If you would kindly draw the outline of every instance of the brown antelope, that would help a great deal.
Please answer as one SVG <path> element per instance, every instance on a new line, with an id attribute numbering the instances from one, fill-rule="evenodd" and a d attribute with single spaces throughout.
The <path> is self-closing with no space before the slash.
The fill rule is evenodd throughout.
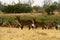
<path id="1" fill-rule="evenodd" d="M 28 25 L 29 29 L 31 28 L 31 24 L 33 23 L 32 20 L 29 20 L 25 21 L 27 20 L 22 20 L 21 21 L 20 16 L 16 16 L 16 19 L 19 23 L 22 30 L 23 28 L 23 26 Z"/>
<path id="2" fill-rule="evenodd" d="M 43 28 L 41 29 L 46 29 L 45 24 L 45 22 L 44 21 L 40 22 L 36 22 L 36 19 L 35 21 L 36 18 L 32 19 L 34 20 L 34 25 L 35 23 L 36 28 L 40 26 Z"/>
<path id="3" fill-rule="evenodd" d="M 48 22 L 47 25 L 48 29 L 52 29 L 54 26 L 56 30 L 57 28 L 58 30 L 57 22 Z"/>
<path id="4" fill-rule="evenodd" d="M 54 26 L 57 31 L 58 28 L 58 24 L 55 20 L 53 23 L 53 28 Z"/>

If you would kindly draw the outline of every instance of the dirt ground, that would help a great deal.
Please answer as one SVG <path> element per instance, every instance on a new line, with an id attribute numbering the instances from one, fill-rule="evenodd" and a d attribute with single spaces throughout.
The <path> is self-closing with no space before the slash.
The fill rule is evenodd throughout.
<path id="1" fill-rule="evenodd" d="M 10 28 L 4 27 L 0 27 L 0 40 L 60 40 L 60 30 L 50 29 L 49 31 L 48 29 L 44 30 L 40 29 L 41 28 L 36 29 L 32 29 L 28 30 L 28 28 L 24 28 L 22 31 L 20 28 Z"/>

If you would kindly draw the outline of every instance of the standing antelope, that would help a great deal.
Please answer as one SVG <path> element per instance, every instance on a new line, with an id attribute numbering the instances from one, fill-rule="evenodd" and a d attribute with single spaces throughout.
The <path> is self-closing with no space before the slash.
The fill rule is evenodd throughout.
<path id="1" fill-rule="evenodd" d="M 34 25 L 35 23 L 36 28 L 41 26 L 43 28 L 41 29 L 46 29 L 45 24 L 45 22 L 44 21 L 40 22 L 36 22 L 36 19 L 35 21 L 36 18 L 32 19 L 34 20 Z"/>
<path id="2" fill-rule="evenodd" d="M 16 16 L 16 19 L 19 23 L 22 30 L 23 28 L 23 26 L 28 25 L 29 29 L 32 27 L 33 26 L 31 26 L 33 22 L 31 21 L 33 20 L 22 20 L 21 21 L 20 16 Z"/>

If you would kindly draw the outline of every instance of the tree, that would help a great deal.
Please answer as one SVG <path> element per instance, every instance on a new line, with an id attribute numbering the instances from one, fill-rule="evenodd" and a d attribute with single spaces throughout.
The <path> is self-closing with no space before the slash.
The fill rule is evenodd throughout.
<path id="1" fill-rule="evenodd" d="M 32 7 L 29 6 L 25 4 L 14 4 L 16 5 L 11 5 L 5 6 L 2 8 L 2 12 L 11 13 L 27 13 L 32 11 Z"/>
<path id="2" fill-rule="evenodd" d="M 46 11 L 48 15 L 53 15 L 54 14 L 53 11 L 56 10 L 57 6 L 56 8 L 56 5 L 52 4 L 53 5 L 47 6 L 45 7 L 45 11 Z"/>
<path id="3" fill-rule="evenodd" d="M 2 12 L 11 13 L 15 12 L 14 11 L 14 6 L 10 5 L 6 6 L 5 5 L 2 9 Z"/>
<path id="4" fill-rule="evenodd" d="M 50 15 L 55 14 L 53 12 L 57 7 L 57 2 L 52 3 L 52 0 L 44 0 L 44 4 L 43 7 L 45 11 L 45 13 L 46 11 L 48 15 Z"/>

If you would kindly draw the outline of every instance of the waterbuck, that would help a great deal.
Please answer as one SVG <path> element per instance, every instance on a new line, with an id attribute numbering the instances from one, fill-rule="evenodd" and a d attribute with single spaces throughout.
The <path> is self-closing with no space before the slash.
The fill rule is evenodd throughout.
<path id="1" fill-rule="evenodd" d="M 36 19 L 37 18 L 32 19 L 34 20 L 35 27 L 37 28 L 38 27 L 42 27 L 42 29 L 46 29 L 45 24 L 46 23 L 42 20 L 41 22 L 37 22 Z"/>
<path id="2" fill-rule="evenodd" d="M 23 28 L 23 26 L 28 25 L 29 29 L 33 27 L 31 26 L 33 22 L 31 21 L 33 20 L 22 20 L 21 21 L 20 16 L 16 16 L 15 20 L 16 19 L 19 23 L 22 30 Z"/>

